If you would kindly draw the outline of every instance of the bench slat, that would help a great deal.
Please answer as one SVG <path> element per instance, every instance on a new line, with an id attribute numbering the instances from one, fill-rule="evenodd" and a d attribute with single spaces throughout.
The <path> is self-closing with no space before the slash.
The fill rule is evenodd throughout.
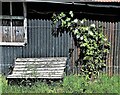
<path id="1" fill-rule="evenodd" d="M 53 70 L 47 71 L 49 70 L 45 71 L 35 71 L 35 72 L 40 73 L 47 72 L 56 73 L 59 72 L 57 73 L 62 72 L 64 71 L 62 70 Z M 16 73 L 25 73 L 25 71 L 22 71 L 16 72 L 14 70 L 13 74 Z M 29 72 L 27 73 L 32 72 L 34 71 L 32 71 L 28 70 L 30 71 L 26 71 L 26 73 Z"/>
<path id="2" fill-rule="evenodd" d="M 27 63 L 15 63 L 15 66 L 28 66 L 26 67 L 31 66 L 37 66 L 35 67 L 40 66 L 65 66 L 65 63 L 59 63 L 53 64 L 55 63 L 51 64 L 53 63 L 41 63 L 43 64 L 37 63 L 32 63 L 34 64 L 30 63 L 31 64 Z"/>
<path id="3" fill-rule="evenodd" d="M 35 75 L 30 75 L 18 74 L 13 74 L 8 76 L 7 78 L 19 77 L 17 78 L 22 77 L 20 78 L 29 77 L 31 78 L 32 77 L 36 78 L 41 77 L 41 78 L 44 77 L 63 77 L 63 74 L 58 74 L 54 75 L 53 73 L 52 75 L 46 74 L 41 74 L 43 73 Z"/>
<path id="4" fill-rule="evenodd" d="M 11 75 L 15 75 L 13 76 L 18 75 L 34 75 L 32 76 L 36 75 L 34 76 L 39 75 L 44 75 L 42 74 L 51 75 L 62 75 L 64 73 L 62 72 L 58 72 L 54 73 L 46 72 L 47 73 L 38 72 L 40 73 L 36 72 L 35 74 L 31 72 L 32 73 L 14 73 Z"/>
<path id="5" fill-rule="evenodd" d="M 36 61 L 45 62 L 50 62 L 48 61 L 52 62 L 51 61 L 55 62 L 53 61 L 58 62 L 62 62 L 66 61 L 67 58 L 65 57 L 47 57 L 49 58 L 45 57 L 47 58 L 18 58 L 17 57 L 16 62 L 19 61 L 23 62 L 24 60 L 24 62 L 27 61 L 32 62 L 33 61 L 38 62 Z"/>
<path id="6" fill-rule="evenodd" d="M 39 73 L 35 74 L 29 73 L 24 73 L 20 74 L 12 74 L 12 76 L 19 76 L 17 75 L 22 76 L 60 76 L 64 73 L 54 73 L 56 74 L 49 73 L 51 74 L 47 73 Z"/>
<path id="7" fill-rule="evenodd" d="M 37 73 L 37 74 L 44 73 L 57 74 L 62 74 L 64 72 L 62 71 L 55 71 L 57 72 L 53 71 L 54 72 L 50 71 L 29 71 L 25 72 L 24 71 L 20 72 L 14 72 L 11 74 L 24 74 Z"/>
<path id="8" fill-rule="evenodd" d="M 45 77 L 41 76 L 43 77 L 39 76 L 35 77 L 31 77 L 23 76 L 25 77 L 21 76 L 9 76 L 7 77 L 8 79 L 13 78 L 17 78 L 15 79 L 22 78 L 36 78 L 49 79 L 59 79 L 63 78 L 63 76 L 61 77 L 62 76 L 57 76 Z"/>
<path id="9" fill-rule="evenodd" d="M 63 64 L 59 65 L 28 65 L 30 66 L 24 65 L 16 65 L 15 68 L 27 68 L 31 67 L 38 68 L 42 68 L 46 67 L 53 68 L 53 67 L 57 68 L 61 67 L 65 67 L 65 65 Z"/>
<path id="10" fill-rule="evenodd" d="M 60 77 L 61 75 L 51 75 L 43 74 L 45 75 L 40 74 L 36 75 L 20 75 L 22 74 L 14 75 L 15 74 L 8 76 L 10 77 L 15 76 L 28 77 L 43 77 L 41 76 L 46 77 L 50 77 L 48 76 L 52 77 L 53 76 L 53 77 L 57 76 Z"/>
<path id="11" fill-rule="evenodd" d="M 40 68 L 16 68 L 16 67 L 12 70 L 17 71 L 21 70 L 19 71 L 24 70 L 26 70 L 24 71 L 29 70 L 34 70 L 38 71 L 43 70 L 64 70 L 65 67 L 53 68 L 55 67 L 51 68 L 53 67 L 49 68 L 45 68 L 47 67 L 43 68 L 42 67 Z"/>
<path id="12" fill-rule="evenodd" d="M 30 61 L 26 62 L 19 61 L 17 62 L 16 60 L 15 64 L 42 64 L 40 65 L 45 64 L 51 64 L 55 65 L 60 64 L 65 64 L 67 62 L 47 62 L 45 61 L 46 62 L 41 61 L 43 62 L 38 61 L 34 61 L 33 63 L 32 61 L 28 62 Z"/>

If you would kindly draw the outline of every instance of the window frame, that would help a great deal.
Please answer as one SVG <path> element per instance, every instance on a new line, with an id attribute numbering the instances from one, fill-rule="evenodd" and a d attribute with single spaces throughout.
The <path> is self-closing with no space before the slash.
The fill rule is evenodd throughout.
<path id="1" fill-rule="evenodd" d="M 8 2 L 10 3 L 10 14 L 11 15 L 7 16 L 4 15 L 0 16 L 1 21 L 3 19 L 10 19 L 10 23 L 11 31 L 12 31 L 12 26 L 13 28 L 12 21 L 13 19 L 17 19 L 15 20 L 22 19 L 23 21 L 23 29 L 25 36 L 24 37 L 24 41 L 22 42 L 0 42 L 0 46 L 25 46 L 27 43 L 27 9 L 26 4 L 27 3 L 23 2 L 23 16 L 12 16 L 12 2 Z M 3 25 L 2 24 L 2 26 L 3 26 Z M 11 33 L 12 33 L 13 32 L 11 32 Z"/>

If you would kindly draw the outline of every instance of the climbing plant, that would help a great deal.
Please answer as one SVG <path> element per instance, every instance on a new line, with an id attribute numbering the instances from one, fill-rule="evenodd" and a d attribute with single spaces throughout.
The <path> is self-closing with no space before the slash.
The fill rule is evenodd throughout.
<path id="1" fill-rule="evenodd" d="M 110 45 L 110 44 L 107 40 L 103 33 L 103 29 L 102 26 L 95 27 L 97 26 L 94 24 L 88 25 L 90 26 L 85 26 L 85 24 L 83 24 L 87 21 L 85 19 L 81 20 L 74 18 L 74 15 L 72 11 L 71 11 L 67 14 L 66 14 L 62 12 L 60 14 L 56 14 L 54 13 L 52 17 L 53 23 L 52 22 L 53 29 L 52 33 L 54 34 L 52 35 L 58 36 L 60 34 L 64 33 L 65 31 L 70 33 L 72 36 L 74 40 L 75 46 L 78 46 L 76 47 L 80 48 L 80 52 L 79 57 L 76 61 L 76 66 L 81 65 L 81 69 L 82 75 L 89 79 L 93 78 L 97 78 L 95 77 L 99 76 L 100 71 L 106 66 L 105 62 L 107 53 L 109 53 Z"/>

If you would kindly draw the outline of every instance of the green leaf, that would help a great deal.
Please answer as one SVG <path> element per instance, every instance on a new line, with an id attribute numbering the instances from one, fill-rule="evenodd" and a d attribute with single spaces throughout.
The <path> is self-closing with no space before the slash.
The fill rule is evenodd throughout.
<path id="1" fill-rule="evenodd" d="M 89 56 L 86 56 L 82 59 L 84 60 L 88 60 L 92 57 Z"/>
<path id="2" fill-rule="evenodd" d="M 87 46 L 87 43 L 83 43 L 79 46 L 83 47 Z"/>
<path id="3" fill-rule="evenodd" d="M 67 24 L 68 28 L 71 24 L 69 21 Z"/>
<path id="4" fill-rule="evenodd" d="M 62 27 L 64 27 L 66 25 L 66 21 L 62 20 L 61 19 L 62 23 Z"/>
<path id="5" fill-rule="evenodd" d="M 61 17 L 65 17 L 66 16 L 62 11 L 60 15 Z"/>
<path id="6" fill-rule="evenodd" d="M 78 29 L 75 29 L 74 31 L 74 35 L 75 34 L 79 33 Z"/>
<path id="7" fill-rule="evenodd" d="M 89 27 L 85 27 L 85 30 L 88 31 L 89 29 Z"/>
<path id="8" fill-rule="evenodd" d="M 67 17 L 66 20 L 66 21 L 70 21 L 72 19 Z"/>
<path id="9" fill-rule="evenodd" d="M 92 31 L 88 31 L 88 34 L 92 36 L 94 35 Z"/>
<path id="10" fill-rule="evenodd" d="M 61 19 L 63 17 L 59 16 L 58 15 L 58 19 Z"/>

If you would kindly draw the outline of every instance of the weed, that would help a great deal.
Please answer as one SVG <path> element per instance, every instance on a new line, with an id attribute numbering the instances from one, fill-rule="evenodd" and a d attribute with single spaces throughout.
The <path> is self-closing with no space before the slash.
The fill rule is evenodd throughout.
<path id="1" fill-rule="evenodd" d="M 120 79 L 120 77 L 116 75 L 115 75 L 111 77 L 109 77 L 105 74 L 99 76 L 101 77 L 93 82 L 91 82 L 84 79 L 86 78 L 79 76 L 75 75 L 65 76 L 63 80 L 63 82 L 54 82 L 54 81 L 49 84 L 43 81 L 37 81 L 33 84 L 31 86 L 27 85 L 26 86 L 22 85 L 17 85 L 17 84 L 12 85 L 8 85 L 7 81 L 4 76 L 0 76 L 0 87 L 2 87 L 3 94 L 4 93 L 71 93 L 75 94 L 80 93 L 119 93 L 120 90 L 118 82 Z"/>

